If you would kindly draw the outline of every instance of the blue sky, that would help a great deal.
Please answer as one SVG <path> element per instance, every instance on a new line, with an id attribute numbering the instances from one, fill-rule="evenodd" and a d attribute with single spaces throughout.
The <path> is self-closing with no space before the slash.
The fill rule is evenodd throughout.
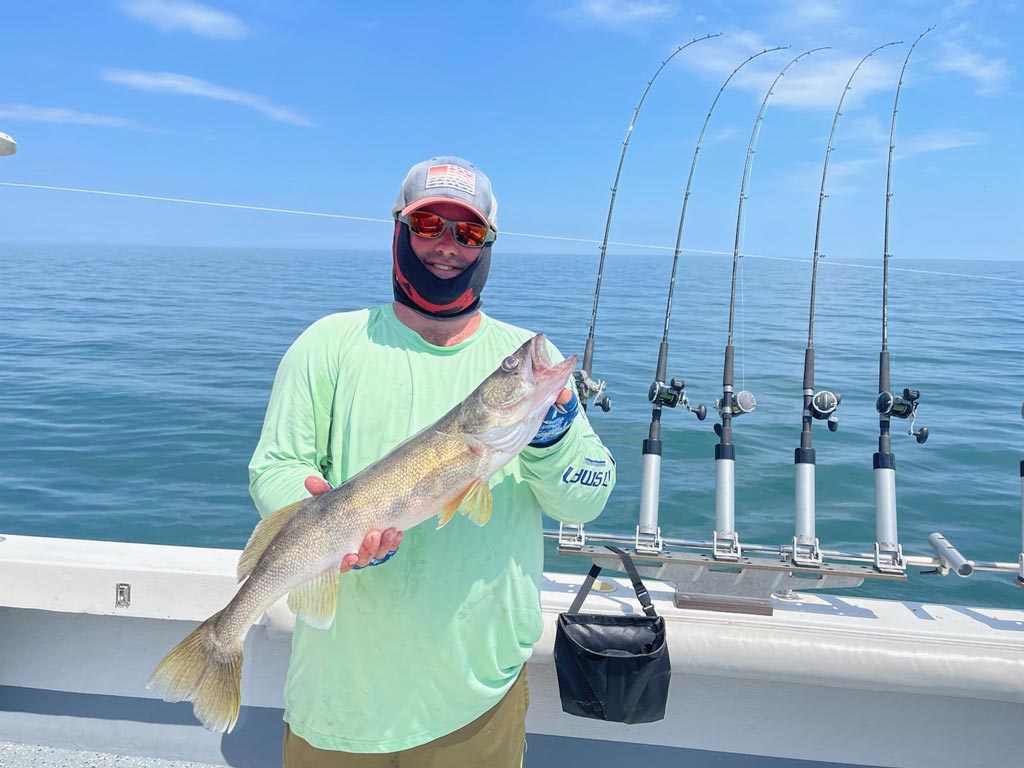
<path id="1" fill-rule="evenodd" d="M 450 153 L 468 157 L 492 177 L 499 201 L 502 249 L 593 254 L 592 243 L 524 237 L 517 233 L 600 241 L 625 130 L 649 78 L 678 46 L 709 33 L 721 35 L 681 51 L 659 75 L 639 113 L 620 181 L 611 240 L 670 249 L 675 240 L 683 192 L 700 126 L 723 79 L 747 56 L 766 47 L 789 45 L 791 49 L 763 55 L 737 74 L 717 105 L 701 150 L 683 236 L 683 248 L 731 252 L 743 163 L 755 115 L 769 83 L 793 55 L 818 46 L 832 47 L 799 60 L 779 83 L 763 121 L 749 186 L 743 250 L 793 259 L 811 255 L 822 163 L 836 104 L 856 63 L 870 50 L 888 41 L 905 41 L 875 54 L 857 73 L 838 124 L 822 224 L 822 251 L 834 258 L 875 258 L 881 253 L 888 130 L 895 88 L 908 45 L 929 25 L 938 25 L 913 52 L 901 96 L 896 138 L 891 250 L 900 257 L 1024 259 L 1022 213 L 1024 92 L 1019 64 L 1024 8 L 1017 2 L 825 2 L 814 0 L 721 3 L 666 0 L 560 0 L 513 3 L 333 3 L 311 0 L 226 1 L 112 0 L 79 3 L 44 1 L 5 8 L 0 130 L 16 137 L 20 151 L 0 161 L 0 181 L 138 194 L 385 219 L 406 168 L 427 156 Z M 310 217 L 0 186 L 0 242 L 66 242 L 387 249 L 391 228 L 382 222 Z M 647 252 L 636 247 L 613 245 L 609 252 Z"/>

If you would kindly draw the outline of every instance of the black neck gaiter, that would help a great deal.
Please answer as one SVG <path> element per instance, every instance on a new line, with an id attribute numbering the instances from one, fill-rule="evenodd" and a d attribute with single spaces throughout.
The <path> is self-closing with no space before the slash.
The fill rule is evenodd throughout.
<path id="1" fill-rule="evenodd" d="M 400 222 L 396 222 L 393 244 L 393 288 L 395 300 L 423 314 L 437 318 L 453 318 L 468 315 L 478 310 L 481 304 L 480 295 L 489 273 L 491 250 L 490 244 L 483 247 L 477 260 L 456 277 L 445 279 L 437 277 L 425 267 L 412 249 L 408 226 Z"/>

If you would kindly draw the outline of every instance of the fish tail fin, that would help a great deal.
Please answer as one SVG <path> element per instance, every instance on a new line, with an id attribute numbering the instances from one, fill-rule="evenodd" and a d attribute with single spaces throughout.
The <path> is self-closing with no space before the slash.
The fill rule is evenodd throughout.
<path id="1" fill-rule="evenodd" d="M 243 658 L 242 646 L 226 647 L 215 638 L 214 625 L 219 616 L 219 611 L 204 622 L 166 655 L 154 671 L 147 686 L 161 695 L 165 701 L 175 702 L 185 700 L 192 701 L 195 716 L 208 729 L 220 732 L 230 732 L 238 719 L 241 700 L 241 670 Z"/>

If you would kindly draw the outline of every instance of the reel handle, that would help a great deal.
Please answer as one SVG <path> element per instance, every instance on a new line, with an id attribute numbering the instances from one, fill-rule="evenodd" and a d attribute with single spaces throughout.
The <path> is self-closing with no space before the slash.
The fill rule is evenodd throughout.
<path id="1" fill-rule="evenodd" d="M 707 408 L 702 404 L 695 408 L 691 407 L 685 392 L 685 381 L 680 378 L 672 378 L 667 385 L 661 381 L 653 381 L 649 388 L 648 395 L 649 401 L 657 405 L 673 408 L 680 405 L 696 416 L 699 421 L 703 421 L 707 416 Z"/>

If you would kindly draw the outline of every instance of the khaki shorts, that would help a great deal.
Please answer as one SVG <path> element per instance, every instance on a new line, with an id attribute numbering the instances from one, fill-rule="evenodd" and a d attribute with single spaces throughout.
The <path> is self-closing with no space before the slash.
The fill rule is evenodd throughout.
<path id="1" fill-rule="evenodd" d="M 282 750 L 283 768 L 521 768 L 525 742 L 525 719 L 529 701 L 525 668 L 501 701 L 478 719 L 452 733 L 416 747 L 392 753 L 353 753 L 318 749 L 296 735 L 286 726 Z"/>

